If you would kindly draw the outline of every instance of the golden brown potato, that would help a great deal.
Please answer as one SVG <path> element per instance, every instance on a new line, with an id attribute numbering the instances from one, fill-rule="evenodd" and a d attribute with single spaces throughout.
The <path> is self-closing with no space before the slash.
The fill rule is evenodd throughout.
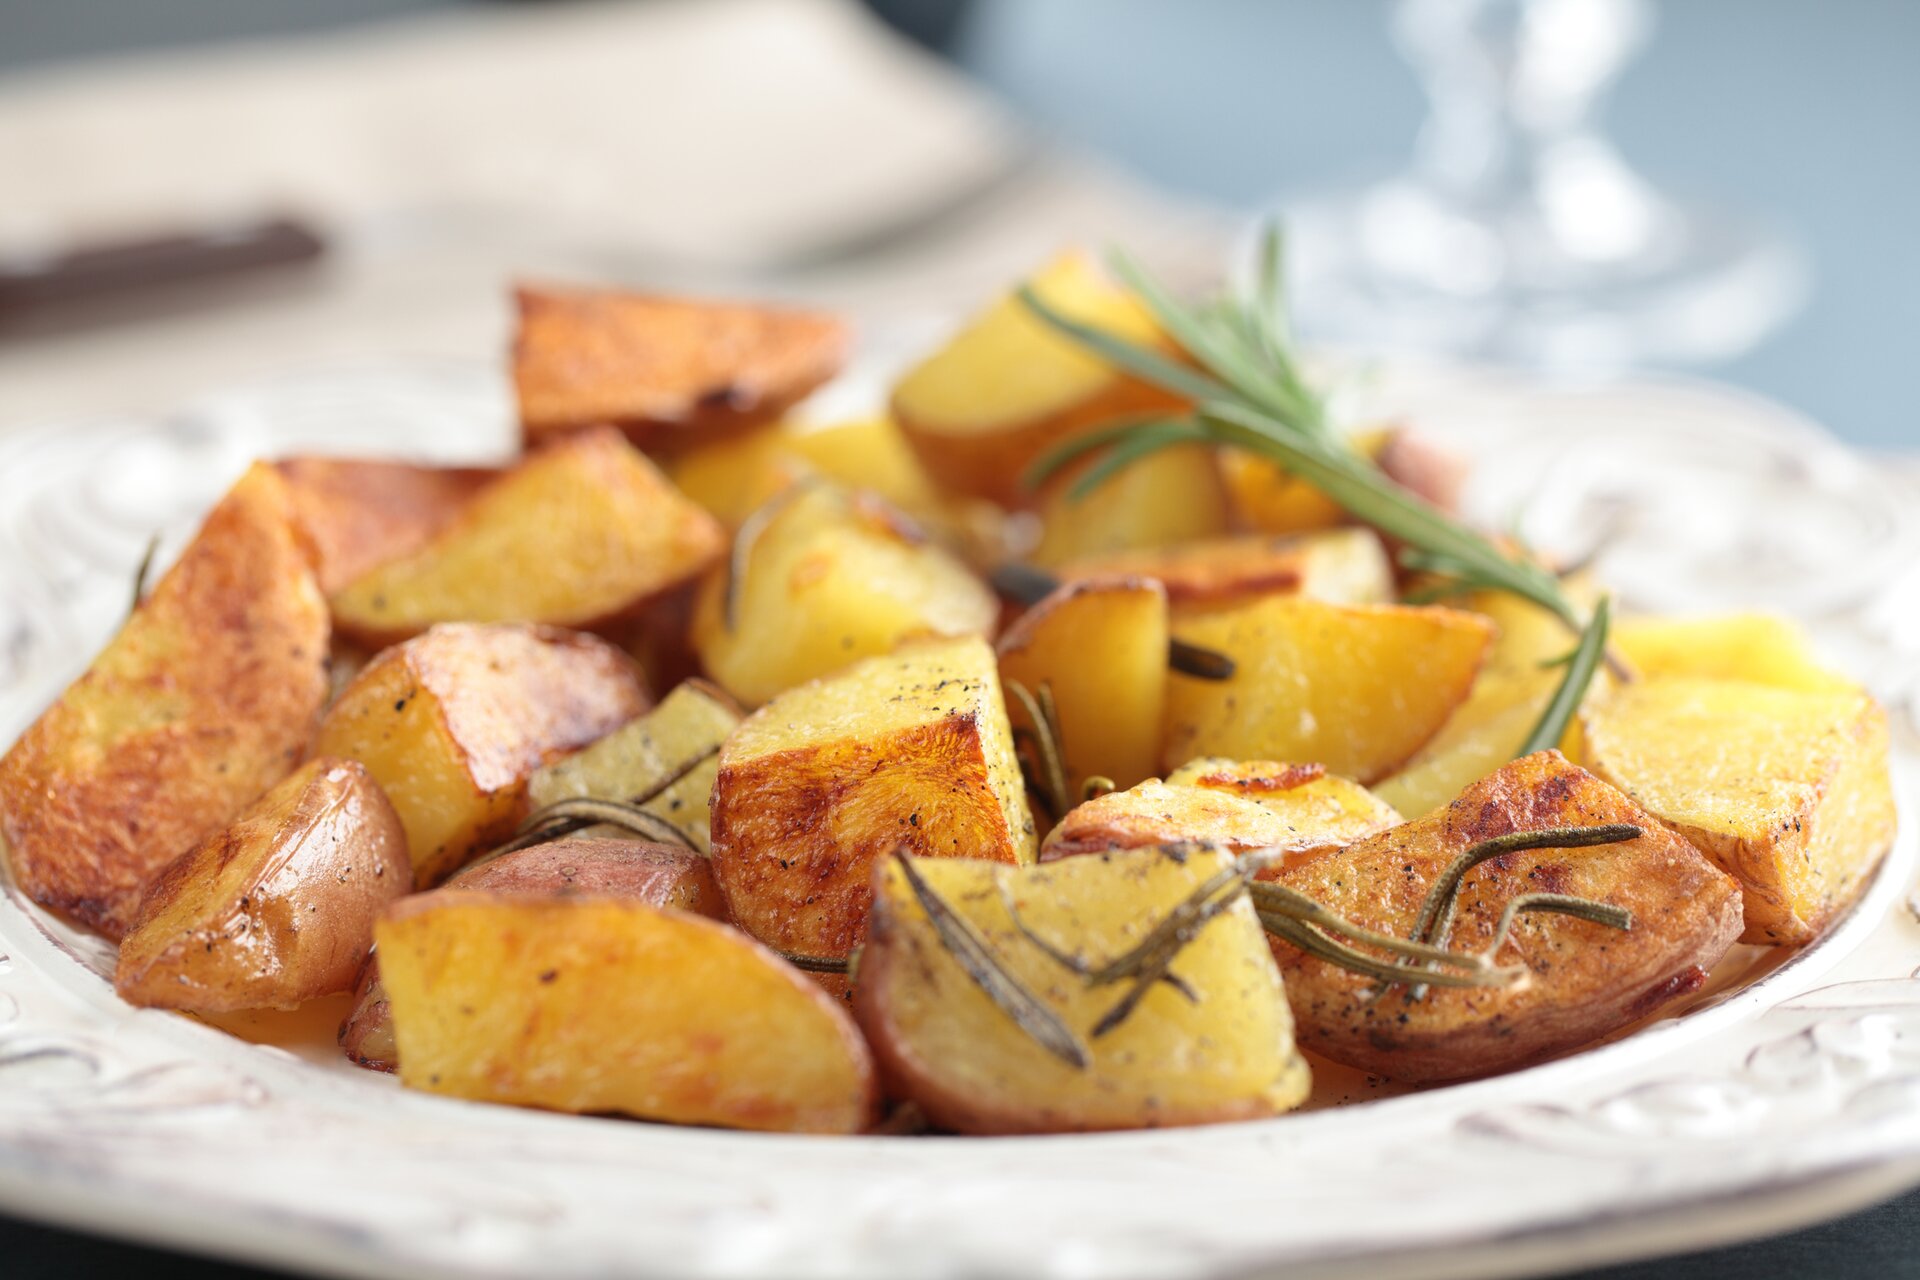
<path id="1" fill-rule="evenodd" d="M 351 761 L 323 757 L 310 761 L 273 788 L 228 827 L 171 863 L 154 879 L 120 948 L 115 987 L 129 1003 L 213 1014 L 253 1009 L 290 1009 L 314 997 L 350 990 L 371 945 L 374 920 L 384 906 L 412 887 L 404 833 L 390 803 L 365 769 Z"/>
<path id="2" fill-rule="evenodd" d="M 615 432 L 604 430 L 576 434 L 530 456 L 470 501 L 436 536 L 411 554 L 373 568 L 333 596 L 331 604 L 338 626 L 375 643 L 409 637 L 440 621 L 535 622 L 584 627 L 635 611 L 713 564 L 724 551 L 725 533 L 709 515 L 681 496 L 654 466 Z"/>
<path id="3" fill-rule="evenodd" d="M 503 624 L 445 624 L 383 653 L 361 672 L 325 716 L 313 752 L 358 760 L 385 790 L 405 828 L 417 886 L 428 887 L 464 863 L 477 848 L 510 832 L 524 810 L 527 779 L 542 764 L 605 735 L 649 707 L 646 689 L 629 658 L 601 640 L 546 627 Z"/>
<path id="4" fill-rule="evenodd" d="M 1296 594 L 1339 603 L 1364 604 L 1390 602 L 1396 592 L 1393 571 L 1378 536 L 1368 529 L 1333 529 L 1300 536 L 1245 535 L 1085 557 L 1061 567 L 1061 576 L 1067 580 L 1121 574 L 1160 580 L 1177 615 L 1215 606 L 1234 604 L 1269 594 Z"/>
<path id="5" fill-rule="evenodd" d="M 1740 931 L 1739 887 L 1693 848 L 1620 793 L 1550 751 L 1515 760 L 1469 788 L 1450 806 L 1289 870 L 1278 879 L 1361 927 L 1409 938 L 1431 884 L 1457 856 L 1479 841 L 1517 831 L 1624 822 L 1644 831 L 1632 841 L 1589 848 L 1508 852 L 1466 873 L 1446 945 L 1457 951 L 1482 951 L 1493 941 L 1501 912 L 1518 894 L 1544 892 L 1591 898 L 1632 911 L 1632 927 L 1625 931 L 1561 915 L 1521 914 L 1496 960 L 1527 966 L 1526 980 L 1502 989 L 1433 987 L 1418 1001 L 1403 984 L 1374 999 L 1378 984 L 1274 940 L 1303 1047 L 1338 1062 L 1401 1081 L 1424 1082 L 1479 1076 L 1517 1067 L 1590 1043 L 1697 989 Z"/>
<path id="6" fill-rule="evenodd" d="M 876 1104 L 873 1063 L 858 1031 L 840 1005 L 799 972 L 729 926 L 696 916 L 618 898 L 525 899 L 471 890 L 453 890 L 403 900 L 378 923 L 376 934 L 405 1084 L 456 1097 L 589 1113 L 615 1112 L 664 1121 L 760 1130 L 855 1133 L 870 1124 Z"/>
<path id="7" fill-rule="evenodd" d="M 88 670 L 0 758 L 0 825 L 16 880 L 29 897 L 117 938 L 130 926 L 145 885 L 158 870 L 221 828 L 294 767 L 312 735 L 327 692 L 328 619 L 282 480 L 266 465 L 256 465 L 241 478 L 208 516 L 195 538 Z"/>
<path id="8" fill-rule="evenodd" d="M 1293 832 L 1282 818 L 1250 799 L 1216 790 L 1149 779 L 1130 789 L 1108 793 L 1082 803 L 1069 811 L 1043 842 L 1040 856 L 1042 863 L 1119 849 L 1201 842 L 1236 852 L 1287 843 Z"/>
<path id="9" fill-rule="evenodd" d="M 787 692 L 745 720 L 724 746 L 712 801 L 713 868 L 735 922 L 784 953 L 824 958 L 844 956 L 865 937 L 872 861 L 900 848 L 924 857 L 950 856 L 1022 863 L 1034 861 L 1036 840 L 991 650 L 982 639 L 970 638 L 917 642 Z"/>
<path id="10" fill-rule="evenodd" d="M 1195 445 L 1164 450 L 1123 468 L 1083 496 L 1074 496 L 1073 486 L 1085 467 L 1071 467 L 1042 487 L 1036 503 L 1042 526 L 1039 542 L 1029 557 L 1034 563 L 1053 568 L 1103 554 L 1165 547 L 1222 536 L 1229 529 L 1225 502 L 1211 448 Z"/>
<path id="11" fill-rule="evenodd" d="M 1123 788 L 1147 778 L 1156 768 L 1167 681 L 1169 631 L 1167 595 L 1158 583 L 1144 578 L 1087 578 L 1060 587 L 1023 614 L 998 641 L 1001 680 L 1018 682 L 1037 695 L 1042 686 L 1049 688 L 1057 709 L 1064 769 L 1071 787 L 1087 777 L 1104 776 Z M 1014 725 L 1031 727 L 1026 711 L 1016 701 L 1008 706 Z"/>
<path id="12" fill-rule="evenodd" d="M 1745 942 L 1797 945 L 1819 935 L 1850 903 L 1892 842 L 1896 823 L 1888 760 L 1888 725 L 1885 713 L 1871 697 L 1859 692 L 1825 693 L 1772 688 L 1743 682 L 1674 678 L 1641 680 L 1589 705 L 1582 715 L 1583 749 L 1594 772 L 1627 793 L 1738 879 L 1745 894 Z"/>
<path id="13" fill-rule="evenodd" d="M 1118 419 L 1178 407 L 1177 399 L 1108 365 L 1035 315 L 1014 295 L 999 300 L 904 377 L 894 389 L 891 412 L 927 469 L 946 488 L 1016 508 L 1033 500 L 1022 484 L 1025 473 L 1048 450 L 1080 433 Z M 1066 253 L 1047 265 L 1029 283 L 1046 302 L 1065 315 L 1137 343 L 1169 347 L 1145 307 L 1082 253 Z"/>
<path id="14" fill-rule="evenodd" d="M 762 527 L 734 557 L 735 565 L 718 567 L 702 584 L 695 605 L 691 637 L 709 675 L 743 704 L 754 707 L 785 690 L 870 655 L 885 654 L 908 636 L 990 635 L 998 616 L 998 602 L 988 587 L 947 551 L 926 539 L 916 526 L 876 498 L 820 484 L 774 499 L 781 505 L 764 510 Z"/>
<path id="15" fill-rule="evenodd" d="M 1228 681 L 1205 681 L 1174 672 L 1170 678 L 1164 761 L 1176 766 L 1198 755 L 1313 762 L 1365 784 L 1390 773 L 1439 731 L 1470 690 L 1494 628 L 1483 618 L 1457 610 L 1383 605 L 1340 605 L 1297 597 L 1272 596 L 1194 616 L 1175 628 L 1180 639 L 1229 654 L 1238 668 Z"/>
<path id="16" fill-rule="evenodd" d="M 1167 783 L 1251 800 L 1278 817 L 1288 829 L 1285 838 L 1269 842 L 1288 849 L 1287 865 L 1295 865 L 1382 831 L 1402 821 L 1400 812 L 1380 797 L 1352 780 L 1325 772 L 1325 767 L 1267 761 L 1236 761 L 1220 758 L 1199 758 L 1168 774 Z"/>
<path id="17" fill-rule="evenodd" d="M 596 838 L 584 834 L 513 851 L 472 864 L 451 878 L 443 891 L 465 889 L 532 898 L 586 896 L 619 898 L 721 919 L 725 910 L 706 858 L 681 848 L 623 838 Z M 339 1041 L 349 1060 L 371 1069 L 391 1071 L 398 1067 L 398 1051 L 393 1034 L 389 1001 L 376 955 L 367 957 L 359 978 L 354 1008 L 339 1029 Z"/>
<path id="18" fill-rule="evenodd" d="M 1822 665 L 1803 631 L 1791 621 L 1767 615 L 1747 614 L 1700 618 L 1627 618 L 1614 625 L 1612 643 L 1637 671 L 1650 678 L 1689 677 L 1745 681 L 1785 689 L 1819 693 L 1857 692 L 1857 685 Z"/>
<path id="19" fill-rule="evenodd" d="M 1293 1046 L 1292 1019 L 1259 925 L 1244 898 L 1200 929 L 1172 966 L 1194 997 L 1191 1001 L 1170 985 L 1154 984 L 1130 1015 L 1102 1035 L 1096 1029 L 1128 991 L 1126 984 L 1093 986 L 1030 941 L 1009 913 L 1052 946 L 1097 966 L 1125 952 L 1157 921 L 1225 865 L 1222 853 L 1136 849 L 1022 869 L 969 860 L 914 860 L 928 888 L 979 934 L 1001 966 L 1058 1018 L 1082 1045 L 1087 1064 L 1081 1069 L 1047 1051 L 987 996 L 943 942 L 895 858 L 877 864 L 873 927 L 860 967 L 854 1006 L 893 1093 L 917 1103 L 938 1125 L 968 1133 L 1029 1133 L 1194 1125 L 1272 1116 L 1298 1105 L 1309 1093 L 1309 1072 Z"/>
<path id="20" fill-rule="evenodd" d="M 385 461 L 299 455 L 272 464 L 288 487 L 296 520 L 312 544 L 320 589 L 330 595 L 380 565 L 413 553 L 451 523 L 467 503 L 502 473 L 494 468 L 433 467 Z"/>
<path id="21" fill-rule="evenodd" d="M 612 291 L 523 287 L 517 290 L 518 326 L 513 349 L 514 379 L 523 431 L 529 444 L 539 444 L 557 434 L 606 423 L 619 427 L 637 446 L 660 455 L 778 419 L 788 408 L 839 372 L 850 338 L 840 319 L 822 313 L 754 305 L 650 296 Z"/>
<path id="22" fill-rule="evenodd" d="M 1237 526 L 1272 534 L 1304 533 L 1352 522 L 1350 516 L 1332 500 L 1270 458 L 1235 448 L 1222 449 L 1219 461 Z M 1406 428 L 1386 427 L 1356 432 L 1353 445 L 1400 485 L 1444 511 L 1456 511 L 1464 478 L 1464 464 L 1455 456 Z"/>
<path id="23" fill-rule="evenodd" d="M 539 768 L 528 781 L 528 808 L 536 810 L 565 799 L 586 798 L 630 801 L 642 795 L 652 795 L 640 806 L 671 823 L 703 853 L 710 848 L 710 794 L 719 769 L 720 746 L 742 719 L 737 706 L 715 687 L 697 680 L 678 685 L 659 705 L 575 754 Z"/>

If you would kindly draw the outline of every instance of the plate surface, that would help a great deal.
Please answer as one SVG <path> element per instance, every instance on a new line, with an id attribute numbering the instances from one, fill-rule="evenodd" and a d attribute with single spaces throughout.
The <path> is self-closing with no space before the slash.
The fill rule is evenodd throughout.
<path id="1" fill-rule="evenodd" d="M 392 1080 L 347 1068 L 293 1024 L 252 1028 L 290 1047 L 247 1042 L 184 1017 L 123 1007 L 110 991 L 108 947 L 48 919 L 7 884 L 0 900 L 0 1207 L 97 1230 L 328 1273 L 471 1276 L 1134 1278 L 1286 1274 L 1492 1275 L 1713 1244 L 1837 1214 L 1920 1179 L 1920 925 L 1910 904 L 1920 786 L 1920 491 L 1777 408 L 1698 383 L 1548 388 L 1484 372 L 1402 367 L 1353 373 L 1342 395 L 1353 417 L 1404 413 L 1477 459 L 1469 504 L 1489 521 L 1516 516 L 1535 545 L 1577 556 L 1604 534 L 1600 571 L 1631 606 L 1686 612 L 1762 607 L 1801 617 L 1830 656 L 1873 685 L 1893 714 L 1903 833 L 1861 905 L 1823 942 L 1734 990 L 1609 1045 L 1504 1078 L 1255 1123 L 1156 1133 L 1037 1139 L 812 1139 L 696 1131 L 480 1106 L 401 1092 Z M 133 568 L 155 529 L 167 559 L 250 456 L 300 450 L 476 461 L 503 455 L 512 437 L 498 373 L 478 366 L 409 365 L 316 374 L 238 390 L 167 418 L 64 424 L 0 437 L 0 741 L 9 741 L 85 664 L 125 611 Z"/>

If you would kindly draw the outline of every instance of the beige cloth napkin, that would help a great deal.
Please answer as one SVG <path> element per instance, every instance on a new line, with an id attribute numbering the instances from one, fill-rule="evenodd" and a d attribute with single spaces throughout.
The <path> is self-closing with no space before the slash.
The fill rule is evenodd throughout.
<path id="1" fill-rule="evenodd" d="M 289 209 L 313 221 L 336 246 L 326 265 L 296 283 L 261 280 L 215 308 L 80 333 L 0 342 L 0 425 L 114 409 L 164 407 L 212 386 L 288 368 L 391 355 L 494 357 L 505 338 L 505 282 L 515 275 L 614 280 L 655 287 L 799 296 L 852 309 L 871 324 L 974 305 L 1059 245 L 1125 240 L 1168 262 L 1217 263 L 1224 223 L 1038 144 L 1000 109 L 944 67 L 881 28 L 850 0 L 654 0 L 650 2 L 450 13 L 342 33 L 115 60 L 0 80 L 0 165 L 9 193 L 0 204 L 0 254 Z"/>

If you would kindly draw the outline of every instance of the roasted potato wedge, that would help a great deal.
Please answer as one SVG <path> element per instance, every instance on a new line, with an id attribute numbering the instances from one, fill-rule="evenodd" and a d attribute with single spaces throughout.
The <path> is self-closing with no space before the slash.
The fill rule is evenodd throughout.
<path id="1" fill-rule="evenodd" d="M 27 896 L 118 939 L 133 922 L 142 892 L 154 873 L 223 827 L 295 766 L 314 732 L 327 692 L 328 618 L 283 480 L 268 466 L 256 465 L 239 480 L 208 516 L 195 538 L 86 672 L 0 758 L 0 823 L 15 878 Z"/>
<path id="2" fill-rule="evenodd" d="M 824 958 L 844 956 L 865 937 L 872 862 L 899 848 L 920 855 L 1031 863 L 1037 843 L 991 649 L 977 637 L 916 642 L 789 691 L 747 718 L 724 745 L 712 799 L 713 868 L 734 920 L 756 937 L 789 954 Z"/>
<path id="3" fill-rule="evenodd" d="M 1162 583 L 1177 616 L 1216 606 L 1235 604 L 1269 594 L 1296 594 L 1339 603 L 1388 603 L 1395 595 L 1394 573 L 1378 536 L 1366 528 L 1333 529 L 1299 536 L 1245 535 L 1085 557 L 1061 566 L 1060 575 L 1069 580 L 1118 574 L 1152 578 Z"/>
<path id="4" fill-rule="evenodd" d="M 1294 764 L 1271 761 L 1236 761 L 1220 758 L 1199 758 L 1168 774 L 1167 785 L 1188 787 L 1250 800 L 1279 817 L 1288 829 L 1285 838 L 1269 842 L 1289 849 L 1288 866 L 1322 855 L 1402 822 L 1401 813 L 1384 799 L 1351 780 L 1328 772 L 1318 764 Z"/>
<path id="5" fill-rule="evenodd" d="M 1070 468 L 1041 488 L 1037 507 L 1042 526 L 1040 538 L 1030 557 L 1035 564 L 1056 568 L 1095 556 L 1138 550 L 1162 548 L 1224 535 L 1228 527 L 1225 503 L 1211 449 L 1195 444 L 1166 450 L 1128 466 L 1077 497 L 1073 486 L 1084 468 Z"/>
<path id="6" fill-rule="evenodd" d="M 668 473 L 683 492 L 731 528 L 737 528 L 754 509 L 791 484 L 810 476 L 822 477 L 848 489 L 868 491 L 920 521 L 939 524 L 946 515 L 946 502 L 894 422 L 883 416 L 823 424 L 787 422 L 693 450 L 672 460 Z"/>
<path id="7" fill-rule="evenodd" d="M 1549 892 L 1593 899 L 1632 911 L 1632 927 L 1625 931 L 1562 915 L 1523 914 L 1495 959 L 1527 966 L 1526 980 L 1504 989 L 1433 987 L 1417 1001 L 1404 984 L 1375 999 L 1378 983 L 1274 941 L 1303 1047 L 1340 1063 L 1401 1081 L 1424 1082 L 1474 1077 L 1517 1067 L 1593 1042 L 1697 989 L 1740 932 L 1739 888 L 1732 879 L 1622 794 L 1549 750 L 1511 762 L 1463 792 L 1452 805 L 1286 871 L 1278 879 L 1358 926 L 1409 938 L 1432 883 L 1466 848 L 1496 835 L 1555 827 L 1629 823 L 1644 834 L 1629 842 L 1577 849 L 1512 852 L 1481 864 L 1465 875 L 1446 945 L 1457 951 L 1481 951 L 1491 944 L 1505 906 L 1519 894 Z"/>
<path id="8" fill-rule="evenodd" d="M 1590 704 L 1582 714 L 1583 748 L 1594 772 L 1631 796 L 1739 880 L 1745 895 L 1745 942 L 1795 945 L 1815 938 L 1846 908 L 1892 842 L 1896 821 L 1888 761 L 1889 731 L 1884 709 L 1862 692 L 1807 692 L 1732 681 L 1673 678 L 1640 680 Z"/>
<path id="9" fill-rule="evenodd" d="M 1046 324 L 1011 294 L 997 302 L 906 375 L 893 390 L 892 415 L 928 470 L 948 489 L 1017 508 L 1032 503 L 1022 480 L 1033 462 L 1061 442 L 1115 419 L 1168 410 L 1179 403 L 1171 395 L 1117 370 Z M 1062 314 L 1135 342 L 1169 347 L 1143 304 L 1078 252 L 1061 255 L 1030 279 L 1036 293 Z"/>
<path id="10" fill-rule="evenodd" d="M 877 498 L 820 483 L 782 496 L 738 536 L 732 565 L 719 568 L 702 583 L 694 608 L 691 637 L 709 675 L 741 703 L 756 707 L 779 692 L 841 668 L 859 658 L 889 652 L 905 637 L 990 634 L 998 618 L 998 603 L 991 590 L 949 552 L 928 540 L 912 523 Z"/>
<path id="11" fill-rule="evenodd" d="M 391 805 L 368 773 L 353 761 L 323 757 L 310 761 L 267 792 L 231 825 L 168 865 L 151 883 L 120 949 L 114 986 L 132 1004 L 214 1014 L 256 1009 L 291 1009 L 315 997 L 351 990 L 372 942 L 373 924 L 381 909 L 413 887 L 404 833 Z"/>
<path id="12" fill-rule="evenodd" d="M 405 900 L 391 908 L 375 929 L 405 1084 L 456 1097 L 584 1113 L 615 1112 L 668 1122 L 775 1131 L 852 1133 L 869 1125 L 877 1103 L 871 1054 L 846 1012 L 804 975 L 727 924 L 622 898 L 531 899 L 473 890 L 451 890 Z"/>
<path id="13" fill-rule="evenodd" d="M 1761 614 L 1698 618 L 1630 618 L 1621 620 L 1612 631 L 1612 643 L 1637 671 L 1650 678 L 1685 677 L 1733 680 L 1804 692 L 1839 694 L 1857 691 L 1858 686 L 1822 665 L 1803 631 L 1787 619 Z"/>
<path id="14" fill-rule="evenodd" d="M 1285 820 L 1253 800 L 1221 791 L 1149 779 L 1130 789 L 1113 792 L 1085 801 L 1068 812 L 1043 841 L 1039 858 L 1045 862 L 1121 849 L 1202 842 L 1235 852 L 1287 843 L 1293 832 Z"/>
<path id="15" fill-rule="evenodd" d="M 706 858 L 681 848 L 623 838 L 597 838 L 583 834 L 510 852 L 469 865 L 450 879 L 444 891 L 467 889 L 520 897 L 545 898 L 592 896 L 619 898 L 721 919 L 725 910 Z M 392 1029 L 390 1005 L 376 955 L 368 956 L 359 978 L 354 1008 L 339 1029 L 339 1042 L 350 1060 L 369 1069 L 394 1071 L 399 1059 Z"/>
<path id="16" fill-rule="evenodd" d="M 510 832 L 524 810 L 528 778 L 540 765 L 602 737 L 649 707 L 647 694 L 637 670 L 624 654 L 595 638 L 546 627 L 506 624 L 445 624 L 381 654 L 359 674 L 328 712 L 315 740 L 314 753 L 356 759 L 374 775 L 397 810 L 406 833 L 416 884 L 427 888 L 466 862 L 474 851 Z"/>
<path id="17" fill-rule="evenodd" d="M 298 455 L 272 464 L 287 486 L 297 522 L 311 543 L 320 589 L 331 595 L 380 565 L 414 553 L 447 526 L 474 497 L 502 474 L 495 468 L 436 467 L 384 461 Z"/>
<path id="18" fill-rule="evenodd" d="M 1201 1124 L 1271 1116 L 1300 1104 L 1310 1089 L 1309 1069 L 1294 1048 L 1291 1016 L 1260 928 L 1245 898 L 1200 929 L 1173 966 L 1195 999 L 1159 983 L 1106 1035 L 1094 1031 L 1126 994 L 1125 985 L 1093 986 L 1035 945 L 1025 930 L 1096 966 L 1128 950 L 1154 924 L 1225 864 L 1221 853 L 1137 849 L 1072 859 L 1036 868 L 1013 868 L 971 860 L 914 860 L 928 891 L 975 931 L 1002 967 L 1075 1034 L 1087 1058 L 1083 1070 L 1053 1055 L 994 1003 L 944 941 L 896 858 L 877 864 L 873 923 L 855 991 L 855 1009 L 893 1093 L 917 1103 L 938 1125 L 966 1133 L 1036 1133 Z"/>
<path id="19" fill-rule="evenodd" d="M 742 719 L 736 704 L 705 681 L 690 681 L 677 686 L 659 705 L 575 754 L 539 768 L 528 781 L 528 807 L 533 811 L 565 799 L 587 798 L 631 801 L 641 796 L 651 796 L 640 805 L 676 826 L 704 854 L 710 847 L 710 793 L 718 774 L 720 746 Z"/>
<path id="20" fill-rule="evenodd" d="M 1167 594 L 1157 582 L 1143 578 L 1089 578 L 1066 584 L 1033 606 L 1004 633 L 997 645 L 1002 682 L 1018 682 L 1036 695 L 1048 688 L 1057 710 L 1064 768 L 1070 785 L 1089 777 L 1104 776 L 1120 787 L 1130 786 L 1150 776 L 1156 767 L 1167 682 L 1169 630 Z M 1027 712 L 1015 700 L 1008 707 L 1014 725 L 1032 728 Z"/>
<path id="21" fill-rule="evenodd" d="M 615 432 L 580 432 L 528 457 L 469 502 L 438 534 L 412 554 L 383 564 L 356 578 L 330 600 L 337 625 L 363 639 L 382 643 L 412 636 L 441 621 L 534 622 L 586 627 L 636 610 L 714 563 L 724 553 L 725 533 L 709 515 L 681 496 L 650 462 Z"/>
<path id="22" fill-rule="evenodd" d="M 1200 755 L 1313 762 L 1365 784 L 1391 773 L 1440 730 L 1453 710 L 1467 698 L 1494 627 L 1483 618 L 1454 609 L 1381 605 L 1340 605 L 1298 597 L 1274 596 L 1188 618 L 1174 629 L 1181 639 L 1229 654 L 1238 668 L 1228 681 L 1205 681 L 1175 672 L 1170 676 L 1164 761 L 1173 767 Z"/>
<path id="23" fill-rule="evenodd" d="M 849 342 L 848 330 L 838 318 L 819 312 L 598 290 L 523 287 L 516 291 L 518 325 L 513 348 L 513 374 L 523 432 L 531 446 L 557 435 L 605 423 L 617 426 L 639 447 L 659 456 L 773 420 L 840 370 Z"/>

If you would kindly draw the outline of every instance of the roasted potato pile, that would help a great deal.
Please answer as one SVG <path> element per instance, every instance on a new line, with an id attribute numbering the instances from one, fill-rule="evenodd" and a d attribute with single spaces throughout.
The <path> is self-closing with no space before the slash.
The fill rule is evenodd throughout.
<path id="1" fill-rule="evenodd" d="M 1204 312 L 1189 309 L 1136 268 L 1062 254 L 905 371 L 881 412 L 827 421 L 801 402 L 841 367 L 849 331 L 825 313 L 584 289 L 522 288 L 511 363 L 524 451 L 482 468 L 305 456 L 253 465 L 91 665 L 0 759 L 0 835 L 14 880 L 30 899 L 121 942 L 115 986 L 127 1002 L 211 1018 L 354 993 L 338 1042 L 351 1061 L 458 1098 L 671 1123 L 813 1133 L 1090 1131 L 1272 1118 L 1312 1099 L 1311 1055 L 1413 1085 L 1519 1069 L 1682 1011 L 1735 941 L 1789 947 L 1818 940 L 1869 883 L 1896 829 L 1887 715 L 1783 619 L 1613 617 L 1605 588 L 1460 516 L 1461 465 L 1404 423 L 1347 431 L 1289 347 L 1273 271 Z"/>

